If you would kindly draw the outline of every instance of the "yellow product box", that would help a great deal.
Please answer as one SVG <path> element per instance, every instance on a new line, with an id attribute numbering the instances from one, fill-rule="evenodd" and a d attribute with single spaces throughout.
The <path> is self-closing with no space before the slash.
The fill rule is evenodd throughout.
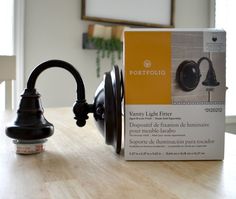
<path id="1" fill-rule="evenodd" d="M 125 102 L 125 160 L 221 160 L 224 156 L 225 108 L 225 76 L 226 34 L 223 30 L 209 29 L 132 29 L 124 31 L 124 76 Z"/>

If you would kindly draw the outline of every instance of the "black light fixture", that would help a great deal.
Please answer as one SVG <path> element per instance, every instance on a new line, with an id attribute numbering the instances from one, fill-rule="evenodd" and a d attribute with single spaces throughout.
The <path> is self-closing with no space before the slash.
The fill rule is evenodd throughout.
<path id="1" fill-rule="evenodd" d="M 40 95 L 35 88 L 35 84 L 38 77 L 43 71 L 49 68 L 56 67 L 63 68 L 71 73 L 76 81 L 77 85 L 77 99 L 73 107 L 73 111 L 75 115 L 76 124 L 80 127 L 83 127 L 86 123 L 88 113 L 93 113 L 96 123 L 105 139 L 106 144 L 111 145 L 115 148 L 116 153 L 119 153 L 121 149 L 121 101 L 122 96 L 121 92 L 122 88 L 122 75 L 117 65 L 113 67 L 112 71 L 105 73 L 104 77 L 95 94 L 94 103 L 90 104 L 87 103 L 85 97 L 85 90 L 82 78 L 77 70 L 70 64 L 64 61 L 58 60 L 49 60 L 37 66 L 31 73 L 27 83 L 27 87 L 22 95 L 16 119 L 13 123 L 6 127 L 6 135 L 14 139 L 14 143 L 21 145 L 43 143 L 47 138 L 53 134 L 54 128 L 52 124 L 46 120 L 43 114 L 43 108 L 40 99 Z M 18 153 L 30 153 L 41 152 L 40 146 L 39 144 L 39 149 L 28 150 L 24 151 L 25 149 L 18 151 Z"/>
<path id="2" fill-rule="evenodd" d="M 215 72 L 213 66 L 212 62 L 209 58 L 205 57 L 202 57 L 196 62 L 192 60 L 186 60 L 181 63 L 178 67 L 176 74 L 176 79 L 178 84 L 182 90 L 187 91 L 191 91 L 195 89 L 198 85 L 200 80 L 201 75 L 200 70 L 200 64 L 205 60 L 208 62 L 209 66 L 208 73 L 207 71 L 206 79 L 201 83 L 205 86 L 212 87 L 218 86 L 220 83 L 217 81 Z"/>

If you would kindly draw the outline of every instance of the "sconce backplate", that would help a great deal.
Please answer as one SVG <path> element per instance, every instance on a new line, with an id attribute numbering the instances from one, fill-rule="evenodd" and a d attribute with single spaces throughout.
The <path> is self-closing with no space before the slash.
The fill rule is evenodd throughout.
<path id="1" fill-rule="evenodd" d="M 198 64 L 195 62 L 191 60 L 185 60 L 187 61 L 183 61 L 179 66 L 177 70 L 176 77 L 176 79 L 180 87 L 185 91 L 191 91 L 195 89 L 198 86 L 200 79 L 201 76 Z"/>
<path id="2" fill-rule="evenodd" d="M 119 153 L 121 149 L 121 138 L 122 140 L 121 131 L 121 81 L 120 74 L 118 66 L 114 66 L 113 70 L 111 72 L 105 73 L 105 77 L 104 81 L 105 81 L 104 87 L 105 93 L 105 121 L 104 136 L 107 144 L 112 145 L 115 149 L 117 154 L 118 153 Z"/>

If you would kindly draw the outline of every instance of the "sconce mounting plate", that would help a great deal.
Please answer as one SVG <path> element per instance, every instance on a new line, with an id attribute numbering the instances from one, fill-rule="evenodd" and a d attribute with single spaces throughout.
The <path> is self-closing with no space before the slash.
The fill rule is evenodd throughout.
<path id="1" fill-rule="evenodd" d="M 183 61 L 179 66 L 177 70 L 176 76 L 176 80 L 177 80 L 179 86 L 185 91 L 191 91 L 195 89 L 198 86 L 200 79 L 201 76 L 198 64 L 195 62 L 191 60 L 185 60 L 187 61 Z"/>
<path id="2" fill-rule="evenodd" d="M 113 70 L 111 72 L 105 73 L 105 77 L 104 81 L 105 81 L 104 87 L 105 93 L 105 123 L 104 136 L 107 144 L 112 145 L 115 149 L 117 154 L 118 153 L 119 153 L 121 149 L 121 141 L 122 137 L 121 132 L 121 101 L 121 81 L 120 74 L 118 66 L 114 66 Z"/>

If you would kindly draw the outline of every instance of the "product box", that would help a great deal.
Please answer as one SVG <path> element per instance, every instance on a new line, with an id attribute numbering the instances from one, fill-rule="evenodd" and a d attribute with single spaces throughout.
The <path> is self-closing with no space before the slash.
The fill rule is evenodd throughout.
<path id="1" fill-rule="evenodd" d="M 131 29 L 124 32 L 124 76 L 125 102 L 125 160 L 221 160 L 224 156 L 225 110 L 225 78 L 226 34 L 223 30 L 207 29 Z"/>

